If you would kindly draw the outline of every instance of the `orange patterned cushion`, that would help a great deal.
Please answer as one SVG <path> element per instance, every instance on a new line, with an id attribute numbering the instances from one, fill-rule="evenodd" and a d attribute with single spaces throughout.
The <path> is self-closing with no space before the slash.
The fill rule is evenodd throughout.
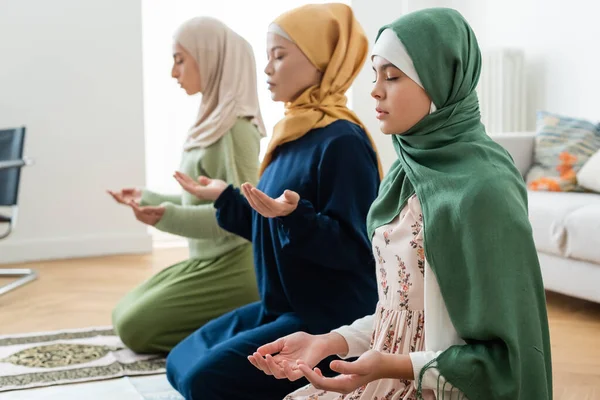
<path id="1" fill-rule="evenodd" d="M 551 191 L 584 191 L 577 183 L 577 173 L 587 161 L 600 147 L 600 125 L 580 119 L 568 118 L 545 112 L 538 112 L 537 119 L 537 131 L 534 155 L 534 163 L 527 175 L 527 185 L 530 190 Z"/>

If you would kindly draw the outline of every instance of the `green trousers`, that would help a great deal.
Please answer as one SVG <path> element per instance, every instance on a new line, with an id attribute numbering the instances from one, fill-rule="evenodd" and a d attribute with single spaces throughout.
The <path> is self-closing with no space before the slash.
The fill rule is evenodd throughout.
<path id="1" fill-rule="evenodd" d="M 155 353 L 168 352 L 179 342 L 211 320 L 239 307 L 258 300 L 259 298 L 253 263 L 253 253 L 251 244 L 244 244 L 213 260 L 203 261 L 191 259 L 171 266 L 155 275 L 130 292 L 121 300 L 113 311 L 112 317 L 114 329 L 126 346 L 138 353 Z"/>

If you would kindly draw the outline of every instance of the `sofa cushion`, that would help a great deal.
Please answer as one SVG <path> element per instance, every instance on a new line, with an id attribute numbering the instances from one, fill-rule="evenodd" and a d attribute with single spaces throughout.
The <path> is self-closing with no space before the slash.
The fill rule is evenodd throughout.
<path id="1" fill-rule="evenodd" d="M 598 215 L 600 204 L 600 195 L 588 193 L 566 192 L 547 192 L 529 191 L 529 217 L 532 225 L 534 238 L 537 250 L 542 252 L 600 262 L 597 256 L 600 248 L 600 215 Z M 596 243 L 596 249 L 588 248 Z"/>
<path id="2" fill-rule="evenodd" d="M 600 149 L 600 126 L 595 123 L 581 119 L 564 117 L 554 114 L 540 111 L 537 115 L 537 133 L 535 141 L 533 164 L 527 175 L 527 182 L 529 190 L 548 191 L 584 191 L 581 187 L 577 185 L 576 175 L 591 156 Z"/>
<path id="3" fill-rule="evenodd" d="M 577 178 L 579 185 L 588 190 L 595 192 L 600 193 L 600 149 L 587 161 L 577 175 Z"/>
<path id="4" fill-rule="evenodd" d="M 491 138 L 507 150 L 513 159 L 516 166 L 519 170 L 522 176 L 525 177 L 531 166 L 533 161 L 533 153 L 536 135 L 535 132 L 509 132 L 505 133 L 499 133 L 489 134 L 490 138 Z"/>
<path id="5" fill-rule="evenodd" d="M 596 198 L 596 203 L 585 205 L 575 210 L 568 215 L 565 221 L 565 225 L 567 234 L 566 236 L 565 255 L 568 257 L 600 264 L 600 195 L 590 194 L 589 196 Z"/>

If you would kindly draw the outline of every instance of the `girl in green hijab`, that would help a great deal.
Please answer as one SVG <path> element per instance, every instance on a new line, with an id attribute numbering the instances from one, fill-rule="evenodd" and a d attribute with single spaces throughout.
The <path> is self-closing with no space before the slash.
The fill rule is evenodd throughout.
<path id="1" fill-rule="evenodd" d="M 382 132 L 391 136 L 398 157 L 381 185 L 380 194 L 371 208 L 367 223 L 377 264 L 379 303 L 374 314 L 325 335 L 310 335 L 299 332 L 261 347 L 250 360 L 255 366 L 279 379 L 308 378 L 311 384 L 289 395 L 286 399 L 353 400 L 390 399 L 551 400 L 552 394 L 550 345 L 543 283 L 528 218 L 526 186 L 508 153 L 488 137 L 480 120 L 479 106 L 475 89 L 480 75 L 481 57 L 475 34 L 456 10 L 436 8 L 411 13 L 380 29 L 372 55 L 375 79 L 372 95 L 377 103 L 377 114 Z M 342 358 L 359 357 L 355 362 L 333 361 L 330 368 L 341 374 L 332 378 L 324 377 L 315 365 L 324 358 L 336 354 Z"/>

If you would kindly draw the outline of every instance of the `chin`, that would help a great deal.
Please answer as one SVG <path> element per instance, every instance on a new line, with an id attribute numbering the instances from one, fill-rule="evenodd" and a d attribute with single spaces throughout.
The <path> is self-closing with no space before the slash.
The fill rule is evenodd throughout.
<path id="1" fill-rule="evenodd" d="M 271 97 L 272 101 L 277 102 L 283 102 L 286 100 L 284 100 L 275 92 L 271 92 Z"/>
<path id="2" fill-rule="evenodd" d="M 394 131 L 393 130 L 389 128 L 385 122 L 380 122 L 379 126 L 382 133 L 386 135 L 390 135 L 394 133 Z"/>

